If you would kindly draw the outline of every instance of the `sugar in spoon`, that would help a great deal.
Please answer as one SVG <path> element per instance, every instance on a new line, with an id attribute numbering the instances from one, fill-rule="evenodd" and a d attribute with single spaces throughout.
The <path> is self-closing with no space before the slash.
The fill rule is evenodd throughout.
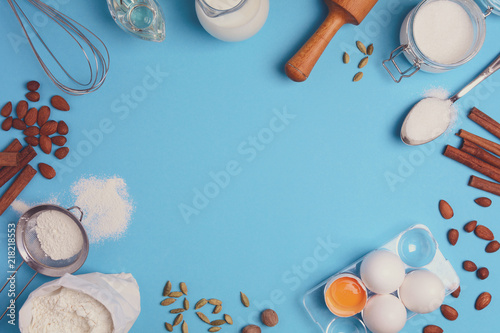
<path id="1" fill-rule="evenodd" d="M 451 123 L 451 105 L 469 92 L 475 87 L 495 72 L 500 69 L 500 54 L 496 59 L 480 74 L 466 86 L 452 97 L 446 100 L 433 97 L 423 99 L 413 106 L 406 117 L 403 123 L 400 136 L 403 142 L 408 145 L 419 145 L 427 143 L 434 140 L 444 133 Z"/>

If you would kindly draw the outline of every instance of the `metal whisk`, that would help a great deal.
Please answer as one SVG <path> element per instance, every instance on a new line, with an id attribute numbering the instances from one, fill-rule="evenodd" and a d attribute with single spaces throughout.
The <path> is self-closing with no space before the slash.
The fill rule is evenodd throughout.
<path id="1" fill-rule="evenodd" d="M 46 15 L 66 32 L 70 35 L 80 48 L 84 55 L 88 65 L 90 73 L 90 77 L 88 81 L 82 82 L 73 77 L 52 52 L 16 0 L 7 0 L 20 24 L 25 35 L 37 59 L 48 76 L 57 87 L 71 95 L 83 95 L 94 91 L 100 88 L 104 82 L 108 72 L 110 59 L 107 48 L 103 41 L 87 28 L 55 9 L 38 0 L 26 0 Z M 52 58 L 60 69 L 67 77 L 63 79 L 57 78 L 53 71 L 49 68 L 33 43 L 28 30 L 32 31 L 42 46 L 47 52 L 47 57 Z M 90 39 L 94 39 L 99 42 L 99 47 L 92 43 Z M 73 87 L 65 84 L 64 81 L 69 82 Z M 102 45 L 103 52 L 100 51 Z"/>

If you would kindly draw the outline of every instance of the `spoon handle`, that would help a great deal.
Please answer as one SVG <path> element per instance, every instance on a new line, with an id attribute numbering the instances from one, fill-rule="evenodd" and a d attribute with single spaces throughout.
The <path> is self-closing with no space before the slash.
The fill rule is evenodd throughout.
<path id="1" fill-rule="evenodd" d="M 500 54 L 487 68 L 472 81 L 466 86 L 452 97 L 450 99 L 453 103 L 457 101 L 457 100 L 465 95 L 469 92 L 480 83 L 483 81 L 495 72 L 500 69 Z"/>

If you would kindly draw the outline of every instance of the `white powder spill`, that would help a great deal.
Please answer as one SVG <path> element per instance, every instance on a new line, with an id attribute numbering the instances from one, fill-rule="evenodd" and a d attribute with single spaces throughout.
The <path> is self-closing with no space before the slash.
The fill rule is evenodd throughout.
<path id="1" fill-rule="evenodd" d="M 132 201 L 129 197 L 126 184 L 124 180 L 120 178 L 114 177 L 107 179 L 99 179 L 95 177 L 81 179 L 71 186 L 71 191 L 76 197 L 75 205 L 81 208 L 84 212 L 83 224 L 87 231 L 90 243 L 95 243 L 110 238 L 116 239 L 123 235 L 128 227 L 133 209 Z"/>
<path id="2" fill-rule="evenodd" d="M 47 201 L 36 203 L 31 203 L 29 204 L 19 199 L 17 199 L 11 204 L 11 208 L 19 215 L 20 215 L 24 214 L 27 210 L 34 206 L 42 204 L 48 204 L 59 205 L 59 203 L 57 197 L 53 196 L 51 197 Z"/>
<path id="3" fill-rule="evenodd" d="M 75 222 L 68 216 L 61 212 L 53 210 L 49 210 L 41 213 L 36 219 L 36 225 L 35 230 L 42 249 L 52 260 L 64 260 L 72 257 L 80 252 L 83 246 L 83 237 L 81 231 Z"/>
<path id="4" fill-rule="evenodd" d="M 452 64 L 463 60 L 466 56 L 474 41 L 474 29 L 471 18 L 461 5 L 449 0 L 442 0 L 428 3 L 422 6 L 415 16 L 413 26 L 413 34 L 418 47 L 424 55 L 438 63 L 445 64 Z"/>
<path id="5" fill-rule="evenodd" d="M 60 333 L 64 332 L 79 333 L 108 333 L 113 332 L 113 324 L 111 315 L 104 305 L 88 295 L 74 290 L 63 287 L 47 295 L 36 297 L 33 301 L 33 306 L 31 323 L 29 329 L 29 333 Z"/>

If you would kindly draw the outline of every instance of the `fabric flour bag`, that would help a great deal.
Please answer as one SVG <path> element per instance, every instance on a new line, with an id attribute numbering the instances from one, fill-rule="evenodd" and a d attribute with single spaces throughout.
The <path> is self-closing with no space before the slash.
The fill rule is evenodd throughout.
<path id="1" fill-rule="evenodd" d="M 127 273 L 115 274 L 89 273 L 91 274 L 74 275 L 66 274 L 60 278 L 44 284 L 32 292 L 22 307 L 19 313 L 19 328 L 22 333 L 35 332 L 39 330 L 36 326 L 43 327 L 43 331 L 66 333 L 80 332 L 113 333 L 125 333 L 130 330 L 140 313 L 140 298 L 139 287 L 132 275 Z M 52 330 L 46 330 L 49 326 Z"/>

